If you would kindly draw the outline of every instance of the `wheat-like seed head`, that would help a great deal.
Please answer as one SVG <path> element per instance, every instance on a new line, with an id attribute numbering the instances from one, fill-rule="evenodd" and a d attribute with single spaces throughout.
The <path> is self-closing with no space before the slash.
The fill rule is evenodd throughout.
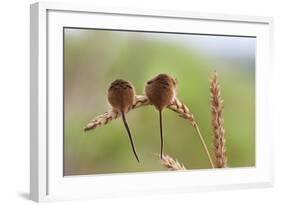
<path id="1" fill-rule="evenodd" d="M 121 113 L 113 109 L 111 109 L 103 114 L 98 116 L 89 122 L 84 129 L 84 131 L 86 131 L 97 128 L 97 127 L 105 125 L 112 121 L 112 120 L 117 118 L 121 116 Z M 189 120 L 192 124 L 193 126 L 194 120 L 193 116 L 192 114 L 187 107 L 187 106 L 182 103 L 177 99 L 173 101 L 173 103 L 168 106 L 169 109 L 180 114 L 179 116 Z M 151 105 L 147 97 L 146 96 L 136 95 L 135 100 L 130 110 L 136 109 L 142 107 L 149 105 Z"/>
<path id="2" fill-rule="evenodd" d="M 208 149 L 197 124 L 194 119 L 194 117 L 186 105 L 181 102 L 177 99 L 175 99 L 171 104 L 167 106 L 167 108 L 179 114 L 179 116 L 189 121 L 195 129 L 197 133 L 205 151 L 208 157 L 208 159 L 212 168 L 214 168 L 214 167 L 211 156 L 210 155 Z M 121 115 L 122 114 L 115 110 L 111 109 L 102 115 L 100 115 L 95 118 L 88 123 L 84 129 L 84 131 L 86 131 L 97 128 L 97 127 L 105 125 L 112 121 L 112 120 L 117 118 L 121 116 Z M 135 109 L 146 106 L 151 104 L 146 96 L 136 95 L 135 97 L 135 101 L 132 106 L 128 112 Z"/>
<path id="3" fill-rule="evenodd" d="M 185 166 L 184 165 L 179 163 L 178 161 L 173 159 L 173 158 L 168 155 L 163 155 L 161 160 L 161 164 L 170 170 L 174 171 L 181 170 L 186 170 Z"/>
<path id="4" fill-rule="evenodd" d="M 212 78 L 210 82 L 211 103 L 212 118 L 213 138 L 213 142 L 214 150 L 216 161 L 216 167 L 221 168 L 227 167 L 226 147 L 225 144 L 225 131 L 223 125 L 224 122 L 223 117 L 223 101 L 221 98 L 221 94 L 220 85 L 219 85 L 217 73 L 215 73 Z"/>
<path id="5" fill-rule="evenodd" d="M 168 109 L 169 109 L 177 113 L 179 113 L 179 116 L 186 119 L 190 121 L 190 122 L 194 127 L 195 122 L 193 114 L 191 113 L 188 107 L 177 99 L 175 99 L 172 104 L 168 105 Z"/>
<path id="6" fill-rule="evenodd" d="M 96 117 L 88 123 L 84 129 L 84 131 L 87 131 L 107 124 L 113 120 L 121 116 L 121 112 L 120 114 L 117 110 L 111 109 L 110 110 L 101 115 L 100 115 Z M 140 96 L 136 95 L 135 98 L 134 104 L 132 105 L 131 109 L 136 109 L 150 104 L 148 100 L 145 96 Z"/>

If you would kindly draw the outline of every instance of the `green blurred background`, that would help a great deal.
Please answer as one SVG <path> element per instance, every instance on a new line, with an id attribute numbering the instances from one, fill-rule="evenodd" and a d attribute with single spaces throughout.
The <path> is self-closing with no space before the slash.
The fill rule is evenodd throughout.
<path id="1" fill-rule="evenodd" d="M 212 137 L 209 83 L 210 76 L 215 70 L 218 72 L 225 106 L 224 114 L 228 163 L 228 167 L 246 167 L 255 165 L 255 48 L 256 38 L 221 36 L 178 34 L 80 29 L 64 28 L 64 175 L 76 175 L 167 170 L 160 163 L 158 158 L 155 154 L 160 152 L 159 120 L 158 114 L 152 106 L 138 109 L 128 113 L 127 118 L 141 162 L 139 165 L 132 152 L 126 131 L 120 118 L 107 125 L 85 133 L 83 129 L 86 124 L 96 116 L 104 113 L 109 107 L 106 97 L 107 88 L 111 81 L 119 78 L 128 80 L 133 83 L 137 94 L 143 94 L 145 82 L 160 73 L 167 73 L 178 79 L 178 98 L 190 108 L 196 119 L 210 151 L 212 154 Z M 168 109 L 163 113 L 164 131 L 164 153 L 168 154 L 182 163 L 189 169 L 198 169 L 209 168 L 209 163 L 196 132 L 190 124 Z"/>

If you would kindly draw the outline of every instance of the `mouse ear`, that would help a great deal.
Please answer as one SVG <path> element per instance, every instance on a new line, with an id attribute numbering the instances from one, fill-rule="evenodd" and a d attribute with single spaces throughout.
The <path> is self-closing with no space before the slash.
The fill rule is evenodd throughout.
<path id="1" fill-rule="evenodd" d="M 178 82 L 177 78 L 174 78 L 174 83 L 175 85 L 179 83 Z"/>
<path id="2" fill-rule="evenodd" d="M 128 88 L 132 89 L 132 86 L 130 84 L 126 84 L 125 87 Z"/>
<path id="3" fill-rule="evenodd" d="M 149 84 L 150 84 L 154 81 L 152 80 L 150 80 L 146 83 Z"/>

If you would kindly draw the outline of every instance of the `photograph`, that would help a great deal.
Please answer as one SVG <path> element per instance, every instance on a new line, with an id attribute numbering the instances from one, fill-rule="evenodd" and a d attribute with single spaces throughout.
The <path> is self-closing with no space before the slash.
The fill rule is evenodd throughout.
<path id="1" fill-rule="evenodd" d="M 183 171 L 209 169 L 225 169 L 249 167 L 255 167 L 256 163 L 255 128 L 255 88 L 256 36 L 219 35 L 215 33 L 211 34 L 165 32 L 138 30 L 120 30 L 93 28 L 63 27 L 63 176 L 70 176 L 123 173 Z"/>

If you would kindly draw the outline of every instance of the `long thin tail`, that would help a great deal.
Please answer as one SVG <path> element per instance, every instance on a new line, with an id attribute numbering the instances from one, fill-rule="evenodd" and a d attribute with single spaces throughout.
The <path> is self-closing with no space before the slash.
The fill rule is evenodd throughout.
<path id="1" fill-rule="evenodd" d="M 128 134 L 129 138 L 132 148 L 133 151 L 136 158 L 138 162 L 140 162 L 137 154 L 135 148 L 134 143 L 132 138 L 131 133 L 126 120 L 124 112 L 121 112 L 122 118 L 123 121 Z"/>
<path id="2" fill-rule="evenodd" d="M 163 154 L 163 136 L 162 121 L 162 111 L 159 111 L 159 115 L 160 127 L 160 158 L 162 161 L 163 156 L 162 158 Z"/>

